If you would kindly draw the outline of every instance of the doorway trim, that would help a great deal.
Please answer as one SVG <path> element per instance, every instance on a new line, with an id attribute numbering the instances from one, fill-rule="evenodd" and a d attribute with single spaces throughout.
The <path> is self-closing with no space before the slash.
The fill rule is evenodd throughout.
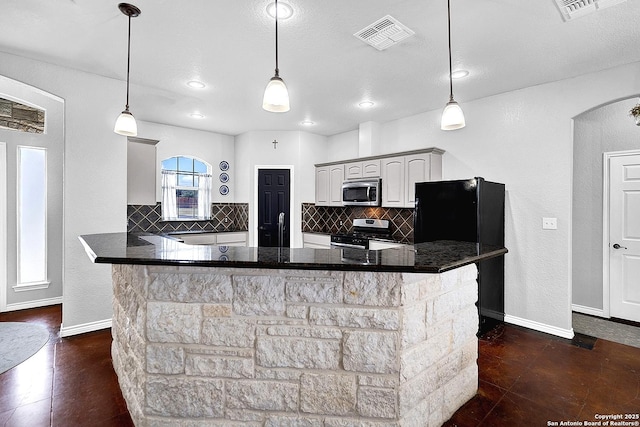
<path id="1" fill-rule="evenodd" d="M 7 288 L 8 282 L 7 271 L 7 241 L 6 237 L 8 232 L 7 225 L 7 144 L 4 142 L 0 142 L 0 235 L 5 236 L 0 241 L 0 312 L 6 311 L 7 301 Z"/>
<path id="2" fill-rule="evenodd" d="M 289 210 L 290 226 L 290 248 L 294 241 L 294 226 L 296 218 L 294 215 L 295 209 L 295 194 L 294 165 L 254 165 L 254 171 L 253 196 L 253 206 L 249 228 L 249 245 L 257 247 L 258 235 L 257 237 L 258 211 L 258 196 L 259 170 L 264 169 L 288 169 L 290 172 L 290 206 Z"/>
<path id="3" fill-rule="evenodd" d="M 640 155 L 640 150 L 624 150 L 626 151 L 608 152 L 603 153 L 603 239 L 602 243 L 603 255 L 603 316 L 610 319 L 610 264 L 609 245 L 610 235 L 609 231 L 610 223 L 609 213 L 610 205 L 609 201 L 610 197 L 610 184 L 609 175 L 610 173 L 609 160 L 614 157 L 620 157 L 636 155 Z"/>

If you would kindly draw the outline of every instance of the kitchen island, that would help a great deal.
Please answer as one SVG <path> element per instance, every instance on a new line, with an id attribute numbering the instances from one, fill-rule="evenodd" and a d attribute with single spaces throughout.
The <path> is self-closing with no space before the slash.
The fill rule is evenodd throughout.
<path id="1" fill-rule="evenodd" d="M 81 240 L 93 262 L 113 264 L 113 363 L 135 426 L 439 426 L 477 392 L 477 290 L 475 261 L 503 255 L 505 248 L 480 247 L 474 243 L 444 241 L 419 244 L 411 247 L 377 251 L 337 249 L 295 249 L 188 245 L 160 236 L 140 236 L 118 233 L 82 236 Z"/>

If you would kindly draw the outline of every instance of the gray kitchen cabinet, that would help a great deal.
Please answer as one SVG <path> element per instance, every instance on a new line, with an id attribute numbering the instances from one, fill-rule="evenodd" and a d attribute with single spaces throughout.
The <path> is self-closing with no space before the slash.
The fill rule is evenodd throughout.
<path id="1" fill-rule="evenodd" d="M 367 178 L 371 177 L 375 178 L 380 177 L 380 159 L 374 159 L 370 160 L 360 161 L 346 163 L 344 167 L 345 179 L 347 180 L 352 179 Z"/>
<path id="2" fill-rule="evenodd" d="M 342 206 L 341 187 L 344 180 L 344 165 L 342 164 L 318 167 L 316 169 L 316 206 Z"/>
<path id="3" fill-rule="evenodd" d="M 314 233 L 302 232 L 303 242 L 303 248 L 330 249 L 330 235 L 328 234 Z"/>
<path id="4" fill-rule="evenodd" d="M 405 157 L 396 157 L 386 158 L 381 160 L 381 170 L 382 188 L 381 193 L 383 207 L 404 207 L 406 198 L 405 189 Z"/>
<path id="5" fill-rule="evenodd" d="M 405 189 L 405 207 L 413 208 L 415 205 L 415 183 L 420 182 L 442 180 L 442 156 L 438 154 L 426 153 L 410 155 L 405 156 L 405 180 L 406 184 Z"/>

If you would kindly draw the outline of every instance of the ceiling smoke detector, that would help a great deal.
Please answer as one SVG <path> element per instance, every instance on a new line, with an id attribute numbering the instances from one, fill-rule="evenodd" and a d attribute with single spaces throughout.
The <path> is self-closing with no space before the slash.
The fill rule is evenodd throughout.
<path id="1" fill-rule="evenodd" d="M 572 19 L 581 17 L 595 12 L 599 9 L 606 8 L 627 1 L 625 0 L 554 0 L 565 22 Z"/>
<path id="2" fill-rule="evenodd" d="M 381 51 L 386 49 L 415 34 L 413 31 L 389 15 L 387 15 L 359 31 L 354 34 L 355 37 Z"/>

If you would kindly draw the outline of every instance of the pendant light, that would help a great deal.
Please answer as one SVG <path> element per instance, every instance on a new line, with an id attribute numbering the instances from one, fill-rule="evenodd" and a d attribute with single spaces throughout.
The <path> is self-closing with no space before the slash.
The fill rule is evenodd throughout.
<path id="1" fill-rule="evenodd" d="M 451 35 L 450 0 L 447 0 L 448 4 L 448 43 L 449 65 L 450 96 L 449 102 L 446 105 L 442 113 L 441 126 L 441 130 L 456 130 L 465 127 L 465 120 L 463 112 L 459 105 L 454 99 L 452 85 L 452 70 L 451 47 Z"/>
<path id="2" fill-rule="evenodd" d="M 283 80 L 279 77 L 278 56 L 278 7 L 277 0 L 275 0 L 275 56 L 276 60 L 275 75 L 270 80 L 265 90 L 262 108 L 271 112 L 286 112 L 290 110 L 289 96 L 287 88 Z"/>
<path id="3" fill-rule="evenodd" d="M 120 3 L 118 7 L 122 13 L 128 16 L 129 20 L 127 62 L 127 80 L 126 82 L 127 86 L 125 110 L 120 114 L 116 121 L 114 128 L 115 133 L 126 136 L 137 136 L 137 125 L 135 119 L 129 110 L 129 83 L 130 61 L 131 22 L 131 18 L 139 16 L 141 12 L 140 9 L 133 5 L 125 3 Z"/>

